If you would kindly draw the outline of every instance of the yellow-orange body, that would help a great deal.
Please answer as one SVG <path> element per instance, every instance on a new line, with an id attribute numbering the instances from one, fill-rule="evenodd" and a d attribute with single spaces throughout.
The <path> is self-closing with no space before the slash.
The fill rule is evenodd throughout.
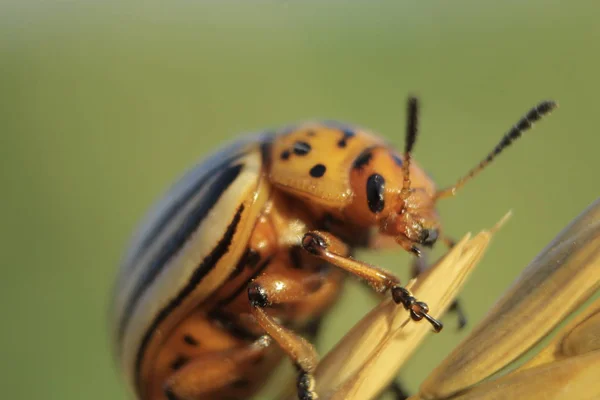
<path id="1" fill-rule="evenodd" d="M 138 400 L 244 399 L 256 392 L 284 353 L 293 360 L 298 370 L 298 397 L 303 400 L 317 399 L 312 376 L 318 360 L 311 345 L 295 333 L 311 334 L 338 296 L 345 271 L 364 280 L 379 292 L 389 291 L 395 301 L 409 311 L 416 322 L 424 318 L 438 331 L 443 326 L 429 314 L 427 305 L 414 299 L 393 274 L 351 258 L 354 249 L 373 247 L 374 243 L 396 243 L 418 256 L 422 247 L 431 247 L 441 235 L 435 200 L 453 193 L 543 115 L 555 108 L 555 102 L 542 102 L 508 132 L 490 155 L 453 187 L 440 191 L 409 156 L 416 137 L 417 101 L 410 98 L 406 148 L 402 157 L 379 137 L 357 127 L 332 122 L 308 123 L 271 133 L 242 138 L 199 164 L 180 179 L 154 208 L 134 238 L 120 270 L 113 301 L 115 347 L 122 368 Z"/>
<path id="2" fill-rule="evenodd" d="M 310 282 L 302 300 L 271 309 L 268 313 L 278 318 L 285 325 L 302 332 L 315 325 L 336 299 L 342 282 L 342 272 L 313 257 L 301 249 L 300 242 L 305 232 L 316 229 L 334 232 L 347 243 L 349 251 L 358 246 L 368 246 L 376 238 L 378 213 L 368 211 L 365 192 L 357 192 L 351 187 L 364 188 L 366 179 L 375 169 L 383 176 L 395 177 L 396 187 L 388 186 L 385 195 L 387 207 L 393 206 L 392 197 L 401 191 L 402 175 L 400 156 L 377 137 L 361 129 L 341 125 L 312 123 L 300 126 L 289 132 L 261 136 L 226 149 L 220 155 L 219 168 L 225 169 L 238 162 L 252 172 L 242 192 L 230 199 L 219 197 L 223 221 L 230 221 L 239 204 L 247 204 L 244 212 L 252 215 L 241 219 L 248 227 L 243 237 L 232 240 L 228 252 L 236 252 L 226 265 L 214 270 L 216 282 L 209 287 L 201 280 L 193 292 L 175 310 L 171 310 L 155 327 L 141 350 L 139 332 L 133 344 L 141 355 L 122 357 L 132 348 L 124 349 L 132 316 L 123 317 L 123 311 L 117 311 L 121 331 L 118 351 L 137 393 L 144 400 L 165 400 L 164 385 L 173 373 L 184 368 L 187 363 L 200 355 L 242 348 L 263 333 L 252 317 L 246 288 L 249 282 L 261 274 L 270 277 L 275 285 L 287 285 L 291 282 Z M 256 389 L 278 359 L 275 346 L 269 346 L 255 362 L 245 363 L 243 377 L 206 398 L 243 398 Z M 414 163 L 411 170 L 413 187 L 421 188 L 431 195 L 435 192 L 434 184 Z M 127 301 L 127 274 L 122 272 L 116 296 L 117 306 L 122 308 Z M 150 235 L 156 227 L 144 227 L 137 238 Z M 207 241 L 217 243 L 207 226 L 205 234 Z M 323 174 L 312 172 L 316 165 L 326 166 Z M 150 313 L 139 305 L 129 312 Z M 159 305 L 152 308 L 150 316 L 159 313 Z M 123 270 L 131 269 L 135 262 L 130 260 Z M 164 299 L 171 299 L 178 294 L 174 291 Z M 199 175 L 211 168 L 203 168 L 201 163 Z M 249 157 L 256 157 L 253 163 L 246 161 Z M 218 369 L 213 369 L 211 374 L 219 374 Z M 161 268 L 169 268 L 169 260 Z"/>

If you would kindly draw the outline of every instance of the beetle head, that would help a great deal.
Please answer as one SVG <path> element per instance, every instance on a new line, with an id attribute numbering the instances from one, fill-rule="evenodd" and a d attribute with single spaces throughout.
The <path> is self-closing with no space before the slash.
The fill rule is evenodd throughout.
<path id="1" fill-rule="evenodd" d="M 352 187 L 360 202 L 361 190 L 365 193 L 369 210 L 374 213 L 382 233 L 393 236 L 403 248 L 418 255 L 420 254 L 418 246 L 432 246 L 439 237 L 439 221 L 434 204 L 440 199 L 452 196 L 463 186 L 482 171 L 503 151 L 544 116 L 549 114 L 557 107 L 557 103 L 550 100 L 541 102 L 526 113 L 503 137 L 490 153 L 454 185 L 442 190 L 436 191 L 431 180 L 418 174 L 425 174 L 412 161 L 412 152 L 417 137 L 419 104 L 417 98 L 409 97 L 407 107 L 407 121 L 404 153 L 402 158 L 389 154 L 389 150 L 380 148 L 376 150 L 368 149 L 358 158 L 351 176 Z M 355 172 L 357 163 L 373 169 L 362 177 Z M 391 158 L 401 170 L 401 173 L 395 173 L 389 165 Z M 355 206 L 357 216 L 361 216 L 360 206 Z M 377 171 L 386 171 L 385 175 Z M 386 152 L 387 156 L 381 152 Z"/>
<path id="2" fill-rule="evenodd" d="M 399 244 L 406 250 L 418 256 L 421 254 L 419 247 L 431 247 L 436 243 L 440 233 L 440 225 L 438 213 L 435 208 L 434 199 L 423 188 L 411 189 L 410 194 L 406 198 L 399 194 L 397 203 L 394 209 L 380 222 L 380 231 L 384 234 L 393 236 L 398 244 Z"/>
<path id="3" fill-rule="evenodd" d="M 404 167 L 403 158 L 384 145 L 365 149 L 355 160 L 350 176 L 350 182 L 354 196 L 352 204 L 346 209 L 346 218 L 362 226 L 377 226 L 382 234 L 394 237 L 399 244 L 408 251 L 419 254 L 418 247 L 423 246 L 429 247 L 434 245 L 439 235 L 439 218 L 435 209 L 434 196 L 436 192 L 434 183 L 421 168 L 413 162 L 410 168 L 410 175 L 415 187 L 411 187 L 405 190 Z"/>

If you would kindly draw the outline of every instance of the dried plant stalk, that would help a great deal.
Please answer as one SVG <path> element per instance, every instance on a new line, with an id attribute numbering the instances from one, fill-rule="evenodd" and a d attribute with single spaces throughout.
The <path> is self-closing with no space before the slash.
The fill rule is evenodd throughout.
<path id="1" fill-rule="evenodd" d="M 413 322 L 405 310 L 388 299 L 384 301 L 360 321 L 336 346 L 320 363 L 316 373 L 317 391 L 323 399 L 341 399 L 348 400 L 373 398 L 386 387 L 395 376 L 401 365 L 409 358 L 432 328 L 424 321 L 417 323 Z M 407 286 L 417 298 L 422 299 L 428 303 L 434 317 L 440 317 L 456 297 L 468 276 L 483 255 L 492 237 L 492 231 L 483 231 L 471 240 L 468 234 L 447 254 L 417 280 L 413 280 Z"/>
<path id="2" fill-rule="evenodd" d="M 459 395 L 451 396 L 452 400 L 464 400 L 475 399 L 482 400 L 522 398 L 566 399 L 595 399 L 600 398 L 600 380 L 596 378 L 600 367 L 600 299 L 598 299 L 559 332 L 553 340 L 533 359 L 508 375 L 476 386 Z M 410 400 L 417 400 L 422 398 L 416 395 Z"/>
<path id="3" fill-rule="evenodd" d="M 464 394 L 450 397 L 454 400 L 474 400 L 527 399 L 562 400 L 566 399 L 589 400 L 600 398 L 600 382 L 599 378 L 600 350 L 537 366 L 499 379 L 483 383 L 469 390 Z"/>
<path id="4" fill-rule="evenodd" d="M 600 297 L 590 305 L 573 320 L 563 328 L 559 332 L 548 345 L 533 358 L 512 373 L 517 373 L 523 370 L 556 361 L 565 358 L 583 354 L 594 351 L 600 350 Z"/>
<path id="5" fill-rule="evenodd" d="M 475 329 L 433 372 L 422 385 L 419 394 L 421 398 L 434 399 L 446 398 L 485 379 L 510 363 L 536 343 L 578 306 L 590 297 L 600 284 L 600 199 L 579 216 L 552 241 L 528 267 L 482 322 Z"/>

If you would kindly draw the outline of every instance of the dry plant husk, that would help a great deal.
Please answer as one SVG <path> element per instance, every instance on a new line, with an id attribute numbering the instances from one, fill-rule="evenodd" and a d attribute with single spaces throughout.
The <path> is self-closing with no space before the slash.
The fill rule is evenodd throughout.
<path id="1" fill-rule="evenodd" d="M 548 400 L 571 399 L 600 399 L 600 297 L 559 330 L 555 328 L 582 306 L 600 288 L 600 198 L 568 225 L 527 267 L 479 324 L 423 382 L 417 394 L 409 400 L 454 400 L 543 399 Z M 385 300 L 360 321 L 320 363 L 316 373 L 317 389 L 321 399 L 372 400 L 385 388 L 431 329 L 426 322 L 416 323 L 410 319 L 406 311 L 389 300 Z M 417 298 L 427 301 L 436 319 L 444 313 L 487 248 L 496 226 L 491 232 L 482 232 L 472 239 L 467 235 L 428 271 L 407 286 Z M 520 367 L 503 376 L 498 374 L 553 331 L 558 330 L 543 349 Z"/>
<path id="2" fill-rule="evenodd" d="M 519 368 L 514 371 L 515 374 L 524 370 L 570 357 L 579 355 L 598 350 L 600 350 L 600 298 L 594 301 L 586 310 L 582 312 L 559 332 L 548 345 L 533 358 Z"/>
<path id="3" fill-rule="evenodd" d="M 599 399 L 598 383 L 600 356 L 600 352 L 596 351 L 576 356 L 567 358 L 523 371 L 518 374 L 507 376 L 501 379 L 487 382 L 463 393 L 465 394 L 449 397 L 453 400 L 468 400 L 533 399 L 556 400 L 568 399 L 573 400 L 595 400 Z"/>
<path id="4" fill-rule="evenodd" d="M 471 388 L 511 363 L 544 337 L 596 291 L 600 284 L 600 198 L 590 206 L 557 236 L 531 263 L 476 328 L 429 376 L 422 384 L 418 395 L 412 399 L 489 399 L 542 398 L 546 399 L 569 398 L 575 399 L 600 398 L 600 360 L 598 351 L 599 323 L 597 303 L 587 310 L 559 333 L 546 349 L 528 363 L 509 375 Z"/>
<path id="5" fill-rule="evenodd" d="M 559 399 L 600 399 L 600 386 L 598 382 L 600 370 L 600 299 L 598 299 L 559 332 L 549 344 L 536 356 L 527 363 L 506 376 L 480 384 L 462 394 L 450 397 L 454 400 L 481 399 L 526 399 L 541 398 L 546 400 Z"/>
<path id="6" fill-rule="evenodd" d="M 389 299 L 381 303 L 361 320 L 326 356 L 320 363 L 315 376 L 317 384 L 316 390 L 321 399 L 339 400 L 370 399 L 380 393 L 395 377 L 399 368 L 412 354 L 428 333 L 432 331 L 431 327 L 425 320 L 418 322 L 412 321 L 407 311 Z M 426 272 L 406 285 L 416 298 L 426 301 L 430 307 L 431 315 L 438 318 L 445 312 L 457 295 L 467 278 L 483 255 L 490 242 L 493 232 L 500 226 L 500 222 L 492 231 L 483 231 L 471 239 L 467 234 L 457 245 Z"/>

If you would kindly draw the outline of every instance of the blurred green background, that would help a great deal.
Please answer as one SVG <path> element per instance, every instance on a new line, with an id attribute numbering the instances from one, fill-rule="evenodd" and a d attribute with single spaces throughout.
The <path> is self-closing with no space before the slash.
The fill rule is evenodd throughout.
<path id="1" fill-rule="evenodd" d="M 0 142 L 2 277 L 0 285 L 0 371 L 4 399 L 125 399 L 125 392 L 114 367 L 108 335 L 107 306 L 116 268 L 132 231 L 150 204 L 182 171 L 224 141 L 246 132 L 312 118 L 333 118 L 376 129 L 399 147 L 403 140 L 405 96 L 411 92 L 421 96 L 424 106 L 416 156 L 441 185 L 451 184 L 495 145 L 499 138 L 529 107 L 548 97 L 560 101 L 561 108 L 453 199 L 440 205 L 447 232 L 456 237 L 491 226 L 511 207 L 515 216 L 499 234 L 462 294 L 471 321 L 476 323 L 521 270 L 553 236 L 598 195 L 596 119 L 600 63 L 597 47 L 600 36 L 597 2 L 544 0 L 490 2 L 472 1 L 199 1 L 128 3 L 92 1 L 0 1 Z M 375 303 L 368 293 L 353 283 L 329 320 L 318 348 L 322 354 Z M 424 376 L 466 334 L 454 332 L 454 318 L 444 318 L 450 329 L 430 338 L 402 373 L 413 391 Z M 384 254 L 360 253 L 361 257 L 408 276 L 408 256 L 400 250 Z"/>

